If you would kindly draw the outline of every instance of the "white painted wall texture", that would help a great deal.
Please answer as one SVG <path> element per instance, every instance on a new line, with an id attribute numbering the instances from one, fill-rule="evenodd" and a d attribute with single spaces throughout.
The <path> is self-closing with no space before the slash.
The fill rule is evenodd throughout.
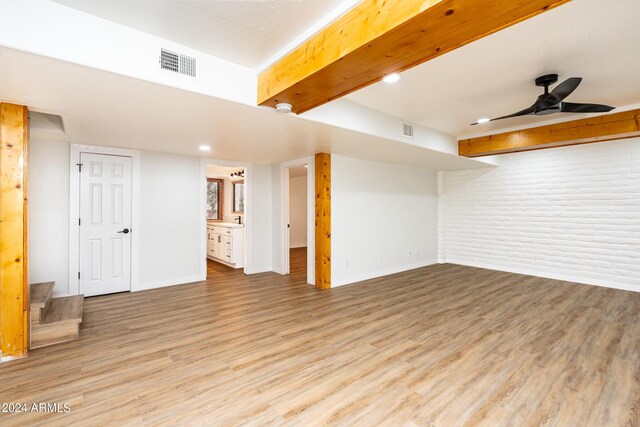
<path id="1" fill-rule="evenodd" d="M 439 261 L 515 272 L 597 285 L 640 291 L 640 138 L 626 140 L 496 156 L 500 167 L 493 169 L 440 172 L 439 235 Z"/>
<path id="2" fill-rule="evenodd" d="M 169 285 L 193 282 L 200 280 L 200 239 L 203 232 L 200 228 L 200 177 L 199 158 L 147 151 L 142 151 L 140 162 L 140 250 L 139 287 L 133 290 L 154 288 Z"/>
<path id="3" fill-rule="evenodd" d="M 29 229 L 29 279 L 31 283 L 55 281 L 54 296 L 64 296 L 68 294 L 69 267 L 69 191 L 70 168 L 69 170 L 70 153 L 69 143 L 33 139 L 30 141 L 28 171 L 29 185 L 28 189 L 29 205 L 28 211 Z"/>
<path id="4" fill-rule="evenodd" d="M 362 160 L 332 154 L 332 287 L 395 273 L 435 263 L 437 256 L 437 173 L 426 169 Z"/>

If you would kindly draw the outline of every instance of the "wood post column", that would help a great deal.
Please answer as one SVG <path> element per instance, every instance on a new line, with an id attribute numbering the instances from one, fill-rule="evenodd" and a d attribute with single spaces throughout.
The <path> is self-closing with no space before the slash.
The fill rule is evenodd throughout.
<path id="1" fill-rule="evenodd" d="M 28 246 L 27 233 L 27 172 L 29 115 L 27 107 L 6 103 L 0 103 L 0 347 L 2 359 L 5 360 L 27 356 L 29 347 L 29 293 L 27 267 Z"/>
<path id="2" fill-rule="evenodd" d="M 315 286 L 319 289 L 327 289 L 331 288 L 331 155 L 327 153 L 319 153 L 315 155 Z"/>

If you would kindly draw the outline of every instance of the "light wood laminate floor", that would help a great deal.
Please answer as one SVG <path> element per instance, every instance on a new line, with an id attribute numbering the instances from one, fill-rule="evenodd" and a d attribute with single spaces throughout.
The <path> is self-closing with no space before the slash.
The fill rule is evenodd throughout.
<path id="1" fill-rule="evenodd" d="M 205 425 L 313 425 L 500 426 L 548 425 L 567 426 L 637 426 L 640 401 L 640 294 L 455 265 L 437 265 L 322 292 L 305 284 L 304 249 L 293 253 L 292 276 L 284 277 L 270 273 L 250 275 L 210 262 L 208 282 L 140 292 L 87 298 L 81 340 L 33 351 L 30 358 L 0 365 L 0 402 L 69 402 L 70 414 L 0 415 L 0 425 Z"/>

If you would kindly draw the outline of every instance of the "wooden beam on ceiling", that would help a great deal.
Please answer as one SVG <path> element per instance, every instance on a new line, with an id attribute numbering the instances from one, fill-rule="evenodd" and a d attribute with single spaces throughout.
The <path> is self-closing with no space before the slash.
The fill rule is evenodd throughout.
<path id="1" fill-rule="evenodd" d="M 565 3 L 571 0 L 448 0 L 364 0 L 350 11 L 304 43 L 258 76 L 258 105 L 275 107 L 276 103 L 291 103 L 295 113 L 302 113 L 381 80 L 386 74 L 403 71 Z"/>
<path id="2" fill-rule="evenodd" d="M 481 137 L 459 140 L 459 155 L 469 157 L 475 157 L 549 148 L 622 139 L 640 136 L 640 109 L 543 126 Z"/>
<path id="3" fill-rule="evenodd" d="M 29 293 L 27 269 L 28 254 L 27 221 L 27 157 L 29 119 L 27 107 L 6 103 L 0 103 L 0 349 L 3 360 L 27 356 L 29 345 Z"/>

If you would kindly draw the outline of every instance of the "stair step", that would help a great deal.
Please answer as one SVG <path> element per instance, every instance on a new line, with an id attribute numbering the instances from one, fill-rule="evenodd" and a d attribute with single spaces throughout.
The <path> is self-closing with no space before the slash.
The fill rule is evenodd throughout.
<path id="1" fill-rule="evenodd" d="M 73 296 L 50 299 L 49 305 L 42 321 L 38 323 L 32 323 L 31 328 L 31 347 L 33 349 L 73 340 L 79 338 L 79 326 L 82 321 L 84 297 L 82 294 L 77 296 Z"/>
<path id="2" fill-rule="evenodd" d="M 31 309 L 33 310 L 36 308 L 44 308 L 50 299 L 52 295 L 53 289 L 55 285 L 54 282 L 43 282 L 43 283 L 30 284 L 30 301 Z"/>
<path id="3" fill-rule="evenodd" d="M 44 316 L 49 307 L 55 283 L 53 282 L 43 282 L 43 283 L 30 284 L 30 319 L 31 324 L 36 324 L 40 323 L 44 320 Z"/>
<path id="4" fill-rule="evenodd" d="M 57 298 L 53 298 L 43 320 L 42 324 L 47 324 L 64 322 L 81 323 L 82 320 L 84 297 L 83 295 L 75 295 L 77 296 L 72 296 Z"/>
<path id="5" fill-rule="evenodd" d="M 39 348 L 55 344 L 74 340 L 79 337 L 79 323 L 56 323 L 39 325 L 31 330 L 31 349 Z"/>

